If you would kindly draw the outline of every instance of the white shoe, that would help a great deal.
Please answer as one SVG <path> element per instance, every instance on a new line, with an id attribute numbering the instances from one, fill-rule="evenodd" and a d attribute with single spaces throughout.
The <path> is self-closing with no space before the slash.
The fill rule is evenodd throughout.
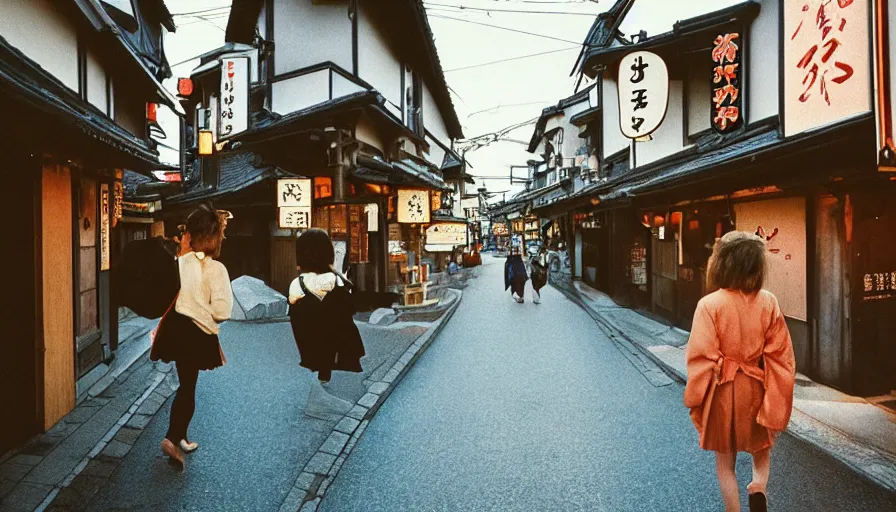
<path id="1" fill-rule="evenodd" d="M 179 444 L 184 453 L 191 453 L 197 450 L 199 446 L 198 443 L 192 442 L 185 440 L 181 440 Z"/>
<path id="2" fill-rule="evenodd" d="M 312 417 L 328 421 L 338 421 L 352 409 L 353 404 L 329 393 L 324 389 L 318 379 L 312 378 L 307 405 L 304 410 L 305 414 Z"/>
<path id="3" fill-rule="evenodd" d="M 540 293 L 536 292 L 534 293 L 533 302 L 535 304 L 541 304 Z"/>

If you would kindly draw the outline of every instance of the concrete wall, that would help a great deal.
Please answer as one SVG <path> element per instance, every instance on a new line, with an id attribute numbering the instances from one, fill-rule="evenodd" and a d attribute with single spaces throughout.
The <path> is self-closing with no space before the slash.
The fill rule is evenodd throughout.
<path id="1" fill-rule="evenodd" d="M 374 25 L 369 15 L 368 8 L 362 7 L 358 17 L 358 58 L 359 76 L 380 92 L 387 101 L 387 106 L 398 119 L 403 119 L 401 106 L 402 102 L 402 91 L 401 87 L 403 68 L 401 60 L 389 45 L 380 29 Z"/>
<path id="2" fill-rule="evenodd" d="M 621 131 L 619 121 L 619 110 L 617 86 L 615 81 L 608 79 L 604 79 L 602 99 L 603 107 L 603 122 L 602 131 L 604 139 L 603 146 L 603 157 L 606 157 L 628 147 L 630 143 L 628 139 L 624 137 Z"/>
<path id="3" fill-rule="evenodd" d="M 77 33 L 75 28 L 59 9 L 52 0 L 0 0 L 0 35 L 30 58 L 35 61 L 73 91 L 78 91 Z"/>
<path id="4" fill-rule="evenodd" d="M 683 147 L 683 85 L 681 81 L 671 80 L 669 90 L 669 98 L 666 116 L 662 124 L 653 134 L 653 140 L 646 142 L 635 142 L 636 165 L 640 167 L 681 151 Z"/>
<path id="5" fill-rule="evenodd" d="M 276 42 L 275 59 L 275 74 L 282 74 L 327 61 L 331 61 L 347 70 L 352 72 L 352 23 L 348 16 L 349 3 L 325 4 L 315 4 L 310 0 L 274 0 L 274 38 Z"/>
<path id="6" fill-rule="evenodd" d="M 748 52 L 748 70 L 745 105 L 747 109 L 745 119 L 749 122 L 755 122 L 778 114 L 779 84 L 779 65 L 778 61 L 779 45 L 779 0 L 761 0 L 761 8 L 759 16 L 753 22 L 749 31 Z"/>

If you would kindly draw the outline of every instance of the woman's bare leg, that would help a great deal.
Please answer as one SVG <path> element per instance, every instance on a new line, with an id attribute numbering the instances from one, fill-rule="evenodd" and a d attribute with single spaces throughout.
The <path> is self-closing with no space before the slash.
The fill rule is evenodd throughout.
<path id="1" fill-rule="evenodd" d="M 717 476 L 726 512 L 740 512 L 740 499 L 738 485 L 735 468 L 737 452 L 725 454 L 716 452 L 716 456 Z"/>
<path id="2" fill-rule="evenodd" d="M 752 454 L 753 462 L 753 477 L 752 481 L 748 486 L 748 493 L 760 492 L 767 494 L 766 490 L 769 478 L 770 468 L 770 456 L 771 446 L 763 451 Z"/>

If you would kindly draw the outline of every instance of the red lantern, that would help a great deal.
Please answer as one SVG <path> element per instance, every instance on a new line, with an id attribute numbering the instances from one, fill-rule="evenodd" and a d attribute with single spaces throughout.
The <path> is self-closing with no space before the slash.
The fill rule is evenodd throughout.
<path id="1" fill-rule="evenodd" d="M 157 122 L 157 111 L 158 105 L 155 103 L 147 103 L 146 113 L 146 117 L 147 121 L 152 122 Z"/>
<path id="2" fill-rule="evenodd" d="M 194 88 L 192 80 L 188 78 L 179 78 L 177 85 L 178 95 L 184 97 L 188 97 L 192 95 Z"/>

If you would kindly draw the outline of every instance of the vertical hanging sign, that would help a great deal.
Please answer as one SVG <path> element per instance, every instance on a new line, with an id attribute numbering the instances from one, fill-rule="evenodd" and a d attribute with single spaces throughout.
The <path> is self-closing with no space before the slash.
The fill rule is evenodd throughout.
<path id="1" fill-rule="evenodd" d="M 110 269 L 110 201 L 109 184 L 103 183 L 100 190 L 100 209 L 101 213 L 100 228 L 100 246 L 101 253 L 100 257 L 101 261 L 100 271 L 106 271 Z"/>
<path id="2" fill-rule="evenodd" d="M 222 58 L 220 101 L 220 111 L 218 127 L 218 134 L 220 138 L 227 138 L 247 130 L 248 126 L 249 65 L 249 57 Z"/>
<path id="3" fill-rule="evenodd" d="M 712 52 L 712 59 L 714 63 L 712 81 L 712 93 L 711 123 L 716 132 L 723 134 L 731 132 L 741 127 L 743 123 L 742 92 L 742 78 L 743 69 L 741 63 L 743 41 L 739 32 L 731 32 L 718 35 L 715 40 Z"/>
<path id="4" fill-rule="evenodd" d="M 645 138 L 655 131 L 662 123 L 666 115 L 669 93 L 669 83 L 668 70 L 664 61 L 656 54 L 644 51 L 639 51 L 626 55 L 619 64 L 618 85 L 621 132 L 629 139 L 638 139 Z"/>
<path id="5" fill-rule="evenodd" d="M 846 119 L 871 110 L 871 72 L 872 68 L 869 0 L 804 0 L 781 2 L 783 14 L 783 55 L 782 68 L 784 83 L 783 102 L 784 136 L 790 136 Z"/>
<path id="6" fill-rule="evenodd" d="M 277 181 L 277 204 L 279 211 L 279 228 L 284 229 L 308 229 L 311 224 L 311 213 L 313 189 L 311 179 L 299 178 L 282 178 Z"/>

